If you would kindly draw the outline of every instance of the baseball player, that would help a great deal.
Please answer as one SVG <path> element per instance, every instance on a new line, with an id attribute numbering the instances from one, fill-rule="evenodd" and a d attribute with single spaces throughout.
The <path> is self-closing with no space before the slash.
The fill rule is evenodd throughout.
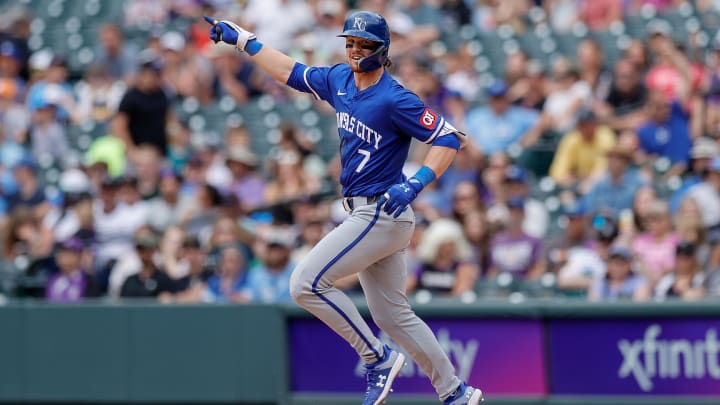
<path id="1" fill-rule="evenodd" d="M 344 207 L 350 214 L 346 220 L 321 240 L 294 270 L 290 283 L 291 295 L 297 303 L 320 319 L 348 342 L 367 364 L 367 385 L 363 405 L 376 405 L 384 402 L 390 392 L 393 381 L 405 363 L 405 356 L 377 339 L 350 299 L 333 285 L 336 279 L 357 273 L 374 322 L 405 350 L 429 377 L 441 400 L 447 405 L 480 404 L 482 392 L 459 380 L 451 363 L 429 328 L 412 310 L 405 295 L 406 277 L 406 249 L 416 221 L 410 204 L 424 188 L 448 168 L 466 137 L 387 73 L 390 32 L 385 19 L 376 13 L 359 11 L 349 15 L 339 36 L 345 37 L 347 62 L 329 67 L 309 67 L 260 42 L 255 35 L 232 22 L 204 17 L 211 24 L 210 37 L 215 42 L 222 41 L 248 53 L 257 65 L 275 79 L 301 92 L 311 93 L 316 99 L 324 100 L 336 109 L 342 169 L 340 177 Z M 431 145 L 422 167 L 408 180 L 402 172 L 412 137 Z"/>

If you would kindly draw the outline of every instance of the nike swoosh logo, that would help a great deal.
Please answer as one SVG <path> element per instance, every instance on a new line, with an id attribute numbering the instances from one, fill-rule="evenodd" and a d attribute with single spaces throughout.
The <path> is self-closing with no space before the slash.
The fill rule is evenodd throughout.
<path id="1" fill-rule="evenodd" d="M 338 89 L 337 95 L 340 96 L 348 94 L 346 92 L 342 92 L 339 90 Z"/>

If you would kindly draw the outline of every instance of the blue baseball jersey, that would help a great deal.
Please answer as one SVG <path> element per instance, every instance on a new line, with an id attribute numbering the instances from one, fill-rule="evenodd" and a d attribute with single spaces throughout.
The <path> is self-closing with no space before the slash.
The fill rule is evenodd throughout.
<path id="1" fill-rule="evenodd" d="M 353 73 L 348 64 L 339 64 L 329 67 L 309 67 L 297 62 L 286 84 L 299 91 L 310 93 L 317 99 L 325 100 L 336 110 L 342 170 L 340 180 L 343 196 L 374 196 L 383 194 L 393 185 L 406 180 L 402 172 L 412 138 L 430 144 L 438 137 L 450 134 L 456 131 L 444 118 L 424 104 L 417 95 L 402 86 L 386 71 L 375 85 L 361 91 L 355 85 Z"/>

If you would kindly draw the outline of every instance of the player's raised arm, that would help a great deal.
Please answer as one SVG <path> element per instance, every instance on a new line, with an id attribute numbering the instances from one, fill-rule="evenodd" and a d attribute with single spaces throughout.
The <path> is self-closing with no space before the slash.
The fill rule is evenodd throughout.
<path id="1" fill-rule="evenodd" d="M 295 60 L 275 49 L 271 47 L 264 45 L 256 38 L 255 34 L 244 29 L 231 21 L 223 20 L 219 21 L 211 17 L 205 16 L 204 19 L 213 26 L 210 29 L 210 38 L 216 43 L 220 41 L 233 45 L 240 51 L 247 52 L 258 66 L 277 81 L 286 84 L 295 64 Z"/>

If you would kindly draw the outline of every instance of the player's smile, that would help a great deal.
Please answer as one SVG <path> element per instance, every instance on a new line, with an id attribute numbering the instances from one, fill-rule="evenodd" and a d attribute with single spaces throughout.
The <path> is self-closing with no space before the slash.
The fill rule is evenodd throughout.
<path id="1" fill-rule="evenodd" d="M 378 43 L 360 38 L 347 37 L 346 46 L 345 44 L 347 56 L 350 61 L 350 63 L 354 68 L 358 66 L 359 60 L 371 54 L 379 47 Z"/>

